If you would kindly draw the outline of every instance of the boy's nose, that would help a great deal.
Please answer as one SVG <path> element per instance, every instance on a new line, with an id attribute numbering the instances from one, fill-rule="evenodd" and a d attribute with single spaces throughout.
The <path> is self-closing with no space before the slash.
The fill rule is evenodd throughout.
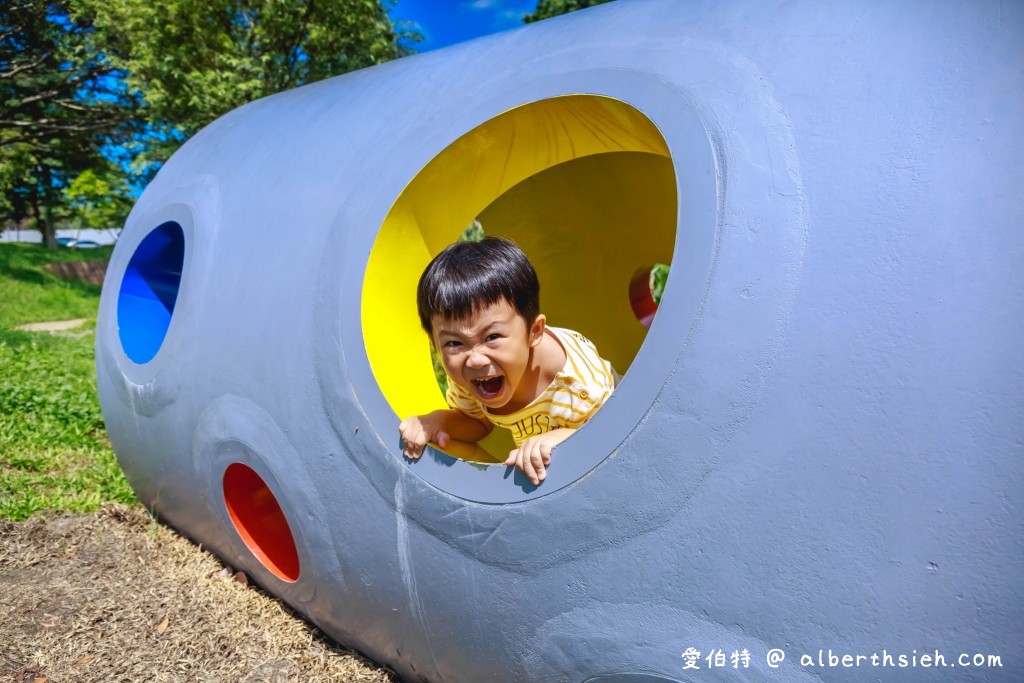
<path id="1" fill-rule="evenodd" d="M 483 354 L 474 349 L 470 353 L 466 362 L 467 366 L 476 369 L 486 367 L 490 362 L 488 358 Z"/>

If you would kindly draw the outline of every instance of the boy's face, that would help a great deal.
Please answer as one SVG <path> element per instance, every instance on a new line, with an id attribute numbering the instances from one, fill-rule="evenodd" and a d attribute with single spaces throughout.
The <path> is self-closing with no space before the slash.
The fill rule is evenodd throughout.
<path id="1" fill-rule="evenodd" d="M 460 320 L 450 320 L 438 315 L 432 316 L 433 341 L 449 377 L 490 410 L 500 409 L 511 404 L 517 409 L 526 405 L 534 399 L 532 391 L 536 382 L 525 381 L 530 366 L 532 349 L 540 343 L 544 332 L 545 318 L 540 314 L 528 329 L 526 321 L 507 300 L 502 300 Z"/>

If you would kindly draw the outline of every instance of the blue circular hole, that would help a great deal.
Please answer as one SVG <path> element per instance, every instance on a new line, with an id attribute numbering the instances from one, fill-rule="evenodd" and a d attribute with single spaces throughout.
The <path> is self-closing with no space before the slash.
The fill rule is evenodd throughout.
<path id="1" fill-rule="evenodd" d="M 160 349 L 169 327 L 180 286 L 184 254 L 184 235 L 180 225 L 174 221 L 164 223 L 148 234 L 138 246 L 129 263 L 122 280 L 118 296 L 117 317 L 119 337 L 126 355 L 137 364 L 148 363 Z"/>

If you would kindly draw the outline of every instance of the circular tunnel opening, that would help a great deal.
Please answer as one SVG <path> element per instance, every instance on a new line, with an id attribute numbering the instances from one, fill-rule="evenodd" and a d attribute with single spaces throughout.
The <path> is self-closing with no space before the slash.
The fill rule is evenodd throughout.
<path id="1" fill-rule="evenodd" d="M 299 560 L 295 541 L 285 516 L 276 498 L 259 474 L 249 467 L 240 463 L 233 463 L 226 469 L 223 479 L 224 498 L 227 510 L 236 530 L 247 547 L 270 572 L 284 581 L 293 582 L 299 579 Z"/>
<path id="2" fill-rule="evenodd" d="M 635 272 L 629 284 L 628 293 L 630 303 L 634 316 L 645 328 L 649 329 L 657 312 L 668 276 L 669 268 L 666 264 L 652 264 L 640 268 Z"/>
<path id="3" fill-rule="evenodd" d="M 163 343 L 170 325 L 181 282 L 185 245 L 184 232 L 177 222 L 168 221 L 150 232 L 140 243 L 133 254 L 122 279 L 117 302 L 117 321 L 119 338 L 123 349 L 128 358 L 138 364 L 147 363 L 156 355 Z"/>
<path id="4" fill-rule="evenodd" d="M 372 372 L 390 406 L 400 418 L 446 407 L 428 337 L 420 328 L 416 311 L 416 286 L 420 275 L 433 256 L 466 232 L 477 230 L 514 240 L 533 262 L 541 283 L 541 309 L 552 326 L 574 329 L 590 339 L 620 375 L 625 375 L 649 329 L 635 317 L 628 291 L 639 269 L 671 262 L 675 242 L 677 207 L 675 170 L 666 142 L 653 122 L 631 105 L 613 98 L 594 95 L 567 95 L 524 104 L 489 120 L 458 138 L 424 166 L 402 191 L 383 222 L 372 248 L 363 282 L 361 309 L 363 338 Z M 452 446 L 445 451 L 458 458 L 490 463 L 503 461 L 514 444 L 507 430 L 497 429 L 477 447 Z"/>

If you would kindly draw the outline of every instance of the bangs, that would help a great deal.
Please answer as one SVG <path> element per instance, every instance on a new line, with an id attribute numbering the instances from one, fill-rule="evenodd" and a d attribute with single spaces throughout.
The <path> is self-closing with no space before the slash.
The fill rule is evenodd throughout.
<path id="1" fill-rule="evenodd" d="M 526 256 L 513 242 L 500 238 L 488 237 L 479 242 L 461 242 L 451 245 L 435 257 L 421 276 L 417 294 L 418 311 L 422 327 L 429 335 L 432 331 L 431 319 L 435 314 L 451 320 L 465 319 L 489 306 L 505 299 L 530 325 L 539 313 L 539 284 L 535 271 Z"/>
<path id="2" fill-rule="evenodd" d="M 506 295 L 499 283 L 487 278 L 481 278 L 482 282 L 454 281 L 445 282 L 435 291 L 433 300 L 427 304 L 431 311 L 431 317 L 438 314 L 448 320 L 463 320 L 504 299 L 508 300 L 509 304 L 514 306 L 514 302 Z"/>

